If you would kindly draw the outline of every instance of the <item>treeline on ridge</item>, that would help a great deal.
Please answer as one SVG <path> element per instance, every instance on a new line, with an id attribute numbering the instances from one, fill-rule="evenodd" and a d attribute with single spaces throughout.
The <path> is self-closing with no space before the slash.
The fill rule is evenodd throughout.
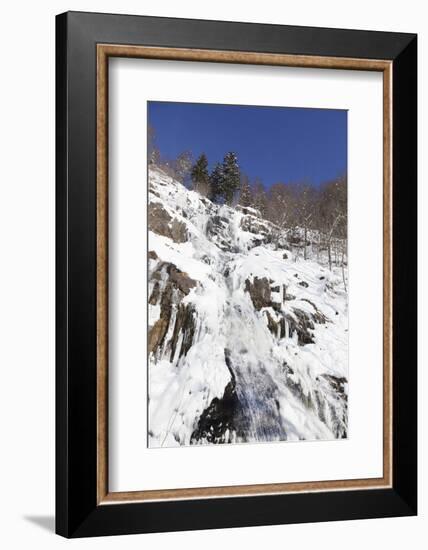
<path id="1" fill-rule="evenodd" d="M 231 151 L 226 153 L 222 162 L 217 162 L 210 172 L 208 159 L 205 152 L 195 159 L 190 151 L 185 151 L 173 159 L 162 158 L 159 151 L 155 146 L 149 130 L 149 163 L 157 165 L 172 177 L 215 203 L 255 208 L 261 217 L 273 223 L 284 233 L 291 244 L 302 249 L 302 254 L 306 260 L 308 244 L 315 248 L 318 256 L 323 251 L 327 252 L 329 265 L 342 265 L 347 262 L 347 175 L 342 175 L 316 186 L 307 181 L 297 182 L 280 181 L 267 188 L 259 177 L 252 180 L 240 170 L 236 153 Z"/>

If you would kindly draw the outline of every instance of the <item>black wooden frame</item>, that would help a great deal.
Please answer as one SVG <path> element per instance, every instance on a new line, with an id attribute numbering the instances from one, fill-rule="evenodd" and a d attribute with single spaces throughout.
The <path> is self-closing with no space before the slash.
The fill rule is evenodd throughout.
<path id="1" fill-rule="evenodd" d="M 416 292 L 417 178 L 417 36 L 412 34 L 391 33 L 117 15 L 69 12 L 57 16 L 56 23 L 56 183 L 56 301 L 56 532 L 67 537 L 74 537 L 323 521 L 415 515 L 417 508 L 417 355 L 416 348 L 417 298 Z M 388 489 L 353 490 L 191 500 L 97 505 L 96 336 L 96 43 L 243 51 L 385 60 L 393 61 L 393 400 L 393 487 Z"/>

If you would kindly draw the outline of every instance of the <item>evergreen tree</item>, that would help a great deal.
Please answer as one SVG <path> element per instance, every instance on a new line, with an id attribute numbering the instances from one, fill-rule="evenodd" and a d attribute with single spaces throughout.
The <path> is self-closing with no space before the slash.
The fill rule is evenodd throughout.
<path id="1" fill-rule="evenodd" d="M 253 205 L 253 196 L 248 176 L 242 173 L 241 180 L 241 185 L 239 203 L 242 206 L 247 207 Z"/>
<path id="2" fill-rule="evenodd" d="M 211 196 L 210 194 L 210 199 L 215 202 L 220 198 L 224 196 L 224 179 L 223 166 L 218 162 L 215 167 L 211 173 L 209 178 L 210 188 Z"/>
<path id="3" fill-rule="evenodd" d="M 206 156 L 203 152 L 196 161 L 191 170 L 191 177 L 193 184 L 193 189 L 197 191 L 201 194 L 205 196 L 210 196 L 210 179 L 208 169 L 208 161 Z"/>
<path id="4" fill-rule="evenodd" d="M 240 172 L 239 167 L 237 161 L 237 155 L 233 152 L 228 152 L 224 158 L 223 165 L 223 195 L 225 200 L 227 204 L 231 205 L 235 194 L 240 188 Z"/>

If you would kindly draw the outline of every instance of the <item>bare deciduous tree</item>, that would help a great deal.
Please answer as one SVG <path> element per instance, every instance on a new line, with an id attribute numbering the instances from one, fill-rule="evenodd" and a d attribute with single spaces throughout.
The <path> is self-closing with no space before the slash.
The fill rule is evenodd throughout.
<path id="1" fill-rule="evenodd" d="M 239 201 L 239 205 L 246 207 L 252 206 L 254 199 L 250 184 L 250 180 L 246 174 L 241 174 L 241 181 Z"/>
<path id="2" fill-rule="evenodd" d="M 266 217 L 267 213 L 268 198 L 267 197 L 265 188 L 260 178 L 256 178 L 253 185 L 253 205 L 260 213 L 262 217 Z"/>

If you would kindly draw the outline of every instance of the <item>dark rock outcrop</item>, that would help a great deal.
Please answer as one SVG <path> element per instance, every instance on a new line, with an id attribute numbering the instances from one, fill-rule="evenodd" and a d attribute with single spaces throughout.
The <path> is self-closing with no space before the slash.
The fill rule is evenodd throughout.
<path id="1" fill-rule="evenodd" d="M 155 305 L 158 303 L 160 296 L 160 286 L 158 281 L 155 281 L 152 292 L 149 298 L 149 304 L 151 305 Z"/>
<path id="2" fill-rule="evenodd" d="M 188 276 L 187 272 L 183 272 L 178 269 L 172 264 L 170 264 L 167 269 L 170 276 L 170 280 L 184 295 L 188 295 L 191 289 L 196 286 L 196 281 Z"/>
<path id="3" fill-rule="evenodd" d="M 193 432 L 190 439 L 190 444 L 211 443 L 211 444 L 232 443 L 237 434 L 241 441 L 245 441 L 245 432 L 241 431 L 239 427 L 239 420 L 241 407 L 236 390 L 236 379 L 233 371 L 231 367 L 227 350 L 225 350 L 225 361 L 231 376 L 231 381 L 226 385 L 222 398 L 215 397 L 208 406 L 202 413 L 198 420 L 196 429 Z"/>
<path id="4" fill-rule="evenodd" d="M 173 334 L 171 341 L 171 356 L 170 354 L 171 361 L 174 359 L 180 335 L 183 336 L 179 352 L 178 357 L 185 356 L 192 345 L 195 331 L 195 314 L 193 308 L 188 305 L 179 304 L 176 316 Z"/>
<path id="5" fill-rule="evenodd" d="M 282 316 L 279 317 L 279 320 L 274 320 L 271 314 L 266 310 L 266 315 L 268 327 L 269 331 L 276 337 L 280 339 L 285 337 L 286 331 L 285 318 Z"/>
<path id="6" fill-rule="evenodd" d="M 298 308 L 293 308 L 292 313 L 286 313 L 281 309 L 282 305 L 276 302 L 271 302 L 270 305 L 274 311 L 273 315 L 267 310 L 265 311 L 268 329 L 276 337 L 280 339 L 286 337 L 292 338 L 294 334 L 297 334 L 298 345 L 302 346 L 314 343 L 313 334 L 315 327 L 315 323 L 322 324 L 326 323 L 328 319 L 320 312 L 312 302 L 305 300 L 311 304 L 314 309 L 313 314 Z"/>
<path id="7" fill-rule="evenodd" d="M 179 243 L 187 242 L 188 238 L 186 224 L 176 218 L 172 218 L 171 216 L 159 202 L 150 202 L 148 210 L 148 225 L 150 230 L 157 234 L 171 238 L 174 242 Z"/>
<path id="8" fill-rule="evenodd" d="M 264 307 L 270 307 L 272 303 L 271 296 L 271 290 L 269 280 L 266 278 L 261 278 L 255 277 L 252 281 L 248 279 L 245 282 L 245 291 L 249 292 L 251 299 L 256 310 L 258 311 Z"/>
<path id="9" fill-rule="evenodd" d="M 298 380 L 295 379 L 294 372 L 290 366 L 286 362 L 283 365 L 283 370 L 286 380 L 287 386 L 294 396 L 300 400 L 304 404 L 307 409 L 314 409 L 314 405 L 312 397 L 310 393 L 305 393 L 301 384 Z"/>
<path id="10" fill-rule="evenodd" d="M 190 444 L 207 443 L 217 444 L 224 443 L 231 443 L 235 430 L 234 418 L 239 404 L 235 389 L 234 381 L 233 380 L 227 384 L 222 398 L 214 398 L 209 405 L 203 412 L 198 421 L 197 426 L 191 435 Z"/>
<path id="11" fill-rule="evenodd" d="M 321 324 L 325 324 L 328 320 L 327 318 L 317 307 L 311 300 L 302 297 L 302 301 L 304 301 L 310 304 L 314 310 L 314 312 L 312 315 L 313 320 L 317 323 Z"/>
<path id="12" fill-rule="evenodd" d="M 347 381 L 345 378 L 326 374 L 322 375 L 316 379 L 317 383 L 315 389 L 306 393 L 303 389 L 301 382 L 297 379 L 293 370 L 286 362 L 282 367 L 288 389 L 292 392 L 292 394 L 302 402 L 306 408 L 315 412 L 320 420 L 331 430 L 335 438 L 339 439 L 347 437 L 347 394 L 345 388 Z M 326 396 L 330 396 L 330 399 L 326 400 Z"/>
<path id="13" fill-rule="evenodd" d="M 267 244 L 273 242 L 273 237 L 276 233 L 272 225 L 268 222 L 252 215 L 247 215 L 242 217 L 240 225 L 242 230 L 253 234 L 257 236 L 257 238 L 253 239 L 253 246 L 259 246 L 263 244 Z"/>
<path id="14" fill-rule="evenodd" d="M 284 283 L 282 286 L 282 296 L 283 302 L 287 301 L 291 301 L 296 299 L 296 296 L 291 294 L 288 294 L 287 291 L 287 287 Z"/>
<path id="15" fill-rule="evenodd" d="M 184 297 L 189 294 L 190 290 L 196 286 L 197 282 L 189 277 L 187 273 L 181 271 L 175 265 L 168 262 L 160 262 L 151 273 L 150 279 L 155 282 L 148 302 L 152 305 L 160 304 L 160 317 L 149 330 L 148 339 L 148 353 L 155 353 L 162 348 L 170 351 L 170 361 L 174 359 L 181 334 L 182 338 L 178 357 L 186 355 L 193 342 L 195 327 L 195 313 L 190 305 L 181 304 Z M 173 333 L 169 342 L 165 342 L 165 338 L 171 323 L 174 323 Z"/>
<path id="16" fill-rule="evenodd" d="M 216 244 L 221 250 L 226 251 L 231 251 L 231 240 L 227 230 L 229 221 L 226 218 L 219 215 L 213 215 L 208 218 L 205 230 L 207 236 L 211 237 L 215 240 Z"/>
<path id="17" fill-rule="evenodd" d="M 324 396 L 329 392 L 335 398 L 326 402 L 324 399 L 323 408 L 323 412 L 325 419 L 328 415 L 329 420 L 328 424 L 334 435 L 337 439 L 346 438 L 347 434 L 348 400 L 345 385 L 347 382 L 346 378 L 333 376 L 334 375 L 324 374 L 318 379 L 321 387 L 320 394 Z"/>
<path id="18" fill-rule="evenodd" d="M 149 331 L 148 338 L 148 353 L 155 352 L 162 345 L 170 323 L 172 308 L 172 303 L 173 287 L 171 284 L 167 283 L 161 294 L 160 309 L 160 317 Z"/>
<path id="19" fill-rule="evenodd" d="M 286 319 L 288 324 L 289 332 L 289 336 L 291 336 L 295 333 L 297 333 L 298 340 L 298 344 L 302 346 L 308 344 L 314 343 L 312 332 L 315 328 L 310 315 L 303 311 L 295 308 L 293 310 L 293 315 L 286 315 Z"/>

